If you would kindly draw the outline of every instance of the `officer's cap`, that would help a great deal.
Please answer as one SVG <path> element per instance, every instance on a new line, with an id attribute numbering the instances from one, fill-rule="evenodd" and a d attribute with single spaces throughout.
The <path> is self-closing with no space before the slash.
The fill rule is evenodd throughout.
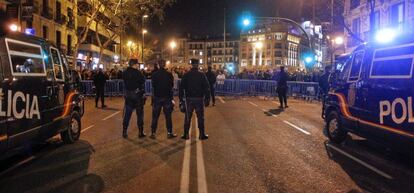
<path id="1" fill-rule="evenodd" d="M 140 63 L 139 62 L 138 59 L 130 59 L 128 65 L 129 63 L 130 68 L 131 67 L 135 65 Z"/>
<path id="2" fill-rule="evenodd" d="M 191 59 L 190 61 L 191 65 L 199 65 L 199 60 L 197 59 Z"/>

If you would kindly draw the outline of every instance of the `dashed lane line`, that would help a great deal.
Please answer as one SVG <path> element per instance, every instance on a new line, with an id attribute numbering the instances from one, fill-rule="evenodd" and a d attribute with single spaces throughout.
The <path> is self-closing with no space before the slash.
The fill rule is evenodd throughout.
<path id="1" fill-rule="evenodd" d="M 196 144 L 197 162 L 197 170 L 198 188 L 198 193 L 208 193 L 207 185 L 205 168 L 204 159 L 203 149 L 201 140 L 197 140 Z M 200 136 L 199 129 L 196 129 L 196 135 L 198 138 L 199 134 Z M 196 127 L 194 128 L 198 128 L 198 123 L 196 119 Z"/>
<path id="2" fill-rule="evenodd" d="M 96 125 L 91 125 L 85 128 L 86 129 L 81 130 L 81 133 L 85 132 L 90 129 L 94 127 Z"/>
<path id="3" fill-rule="evenodd" d="M 218 98 L 220 101 L 220 102 L 224 104 L 225 103 L 226 103 L 222 97 L 218 97 Z"/>
<path id="4" fill-rule="evenodd" d="M 309 135 L 311 134 L 307 131 L 291 123 L 287 121 L 282 121 L 285 123 L 290 126 L 307 135 Z"/>
<path id="5" fill-rule="evenodd" d="M 248 103 L 256 107 L 258 107 L 258 105 L 254 103 L 249 101 Z"/>
<path id="6" fill-rule="evenodd" d="M 101 120 L 105 121 L 113 117 L 121 112 L 122 111 L 118 111 L 108 116 Z"/>
<path id="7" fill-rule="evenodd" d="M 382 176 L 392 181 L 393 177 L 386 173 L 367 163 L 355 157 L 340 149 L 332 145 L 328 144 L 326 145 L 331 148 L 345 156 L 353 160 L 367 168 Z"/>

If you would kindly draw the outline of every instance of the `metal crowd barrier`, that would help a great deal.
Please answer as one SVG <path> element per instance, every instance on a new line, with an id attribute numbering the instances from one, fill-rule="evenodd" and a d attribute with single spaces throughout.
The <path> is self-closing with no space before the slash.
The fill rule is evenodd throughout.
<path id="1" fill-rule="evenodd" d="M 254 96 L 277 97 L 277 81 L 261 80 L 250 80 L 230 79 L 221 82 L 217 82 L 215 86 L 215 90 L 217 95 L 222 96 Z M 288 82 L 288 95 L 292 97 L 301 98 L 309 100 L 314 100 L 319 98 L 319 88 L 318 83 L 312 82 Z M 105 96 L 124 96 L 124 85 L 122 80 L 108 80 L 105 86 Z M 93 81 L 82 81 L 82 88 L 83 94 L 87 96 L 91 96 L 95 95 L 95 91 Z M 147 80 L 145 86 L 146 94 L 151 96 L 152 89 L 151 80 Z M 174 88 L 174 94 L 178 96 L 178 90 L 179 80 L 176 80 Z"/>

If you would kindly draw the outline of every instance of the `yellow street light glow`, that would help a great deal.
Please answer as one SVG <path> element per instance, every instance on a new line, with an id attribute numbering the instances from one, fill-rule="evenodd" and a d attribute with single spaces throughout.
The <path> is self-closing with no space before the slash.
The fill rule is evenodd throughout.
<path id="1" fill-rule="evenodd" d="M 143 15 L 143 18 L 148 18 L 150 16 L 146 15 Z"/>
<path id="2" fill-rule="evenodd" d="M 149 32 L 145 29 L 143 29 L 142 32 L 144 34 L 148 33 Z"/>
<path id="3" fill-rule="evenodd" d="M 173 42 L 170 42 L 170 47 L 171 49 L 175 49 L 177 46 L 176 42 L 175 41 L 171 41 Z"/>
<path id="4" fill-rule="evenodd" d="M 260 49 L 264 48 L 263 47 L 263 43 L 261 42 L 257 42 L 254 44 L 255 48 Z"/>
<path id="5" fill-rule="evenodd" d="M 14 24 L 11 24 L 9 27 L 11 31 L 15 32 L 18 31 L 18 27 L 19 29 L 18 25 Z"/>
<path id="6" fill-rule="evenodd" d="M 128 47 L 131 47 L 134 43 L 132 41 L 128 41 L 127 44 Z"/>
<path id="7" fill-rule="evenodd" d="M 343 37 L 339 36 L 334 39 L 334 43 L 337 45 L 341 45 L 345 42 L 344 41 Z"/>

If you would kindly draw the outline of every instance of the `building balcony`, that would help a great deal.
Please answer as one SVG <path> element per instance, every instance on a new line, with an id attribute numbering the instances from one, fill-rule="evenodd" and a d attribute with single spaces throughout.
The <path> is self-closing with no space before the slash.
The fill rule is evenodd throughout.
<path id="1" fill-rule="evenodd" d="M 67 25 L 68 28 L 74 30 L 75 28 L 75 24 L 73 20 L 69 20 L 66 25 Z"/>
<path id="2" fill-rule="evenodd" d="M 53 20 L 53 10 L 50 8 L 44 8 L 42 11 L 41 16 L 47 19 L 52 20 Z"/>
<path id="3" fill-rule="evenodd" d="M 65 25 L 67 21 L 67 17 L 65 15 L 61 14 L 57 15 L 56 14 L 55 22 L 62 25 Z"/>

